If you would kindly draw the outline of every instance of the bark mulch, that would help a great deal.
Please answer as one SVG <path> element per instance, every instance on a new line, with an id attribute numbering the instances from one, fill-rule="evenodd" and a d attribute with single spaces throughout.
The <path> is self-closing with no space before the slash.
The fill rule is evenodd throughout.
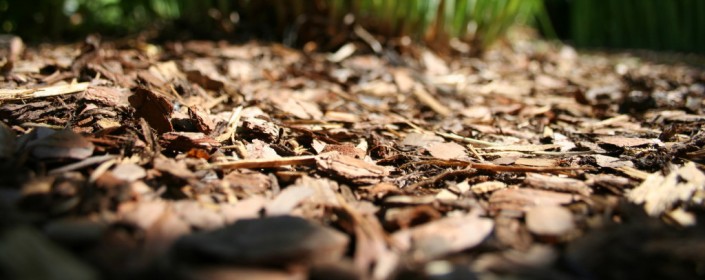
<path id="1" fill-rule="evenodd" d="M 705 70 L 691 66 L 650 62 L 630 55 L 580 54 L 571 47 L 537 41 L 518 41 L 489 50 L 483 56 L 438 55 L 419 46 L 407 45 L 374 54 L 364 42 L 348 44 L 335 53 L 309 53 L 275 44 L 192 41 L 155 45 L 136 41 L 102 42 L 90 36 L 83 44 L 39 46 L 25 49 L 16 40 L 3 46 L 0 87 L 0 277 L 4 279 L 217 279 L 487 279 L 505 278 L 564 279 L 703 279 L 705 275 L 705 148 L 704 124 Z"/>

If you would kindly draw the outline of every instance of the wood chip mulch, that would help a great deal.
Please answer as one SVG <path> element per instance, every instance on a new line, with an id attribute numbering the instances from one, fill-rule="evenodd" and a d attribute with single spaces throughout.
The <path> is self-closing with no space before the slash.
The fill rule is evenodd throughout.
<path id="1" fill-rule="evenodd" d="M 414 45 L 374 54 L 362 43 L 352 43 L 336 53 L 309 53 L 275 44 L 254 43 L 239 44 L 193 41 L 153 45 L 141 42 L 102 42 L 89 38 L 84 44 L 5 47 L 2 51 L 0 90 L 0 279 L 495 279 L 504 277 L 542 279 L 699 279 L 705 278 L 705 131 L 705 70 L 690 66 L 658 64 L 626 55 L 582 54 L 568 46 L 521 40 L 492 49 L 480 57 L 442 56 Z"/>

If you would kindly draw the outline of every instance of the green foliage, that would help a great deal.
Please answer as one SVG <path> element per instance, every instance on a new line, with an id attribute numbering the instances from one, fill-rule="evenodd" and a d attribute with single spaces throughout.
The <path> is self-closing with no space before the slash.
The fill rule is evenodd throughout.
<path id="1" fill-rule="evenodd" d="M 584 46 L 601 47 L 636 48 L 645 48 L 659 50 L 694 51 L 705 53 L 705 1 L 699 0 L 573 0 L 572 13 L 572 37 L 576 44 Z"/>
<path id="2" fill-rule="evenodd" d="M 199 1 L 181 0 L 65 0 L 23 1 L 0 0 L 0 11 L 10 12 L 1 22 L 4 32 L 17 33 L 28 39 L 63 39 L 95 32 L 117 35 L 134 33 L 148 27 L 170 23 L 196 33 L 220 32 L 221 36 L 234 32 L 238 24 L 245 25 L 254 33 L 270 33 L 275 38 L 284 38 L 302 20 L 326 19 L 327 33 L 334 33 L 343 26 L 343 18 L 348 14 L 354 14 L 357 21 L 374 33 L 389 36 L 408 35 L 418 39 L 430 34 L 472 39 L 486 45 L 496 40 L 513 24 L 529 22 L 542 9 L 542 0 L 329 0 L 203 0 Z"/>

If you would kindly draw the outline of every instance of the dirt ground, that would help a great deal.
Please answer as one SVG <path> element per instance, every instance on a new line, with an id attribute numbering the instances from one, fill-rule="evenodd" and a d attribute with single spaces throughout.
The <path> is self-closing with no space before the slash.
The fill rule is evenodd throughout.
<path id="1" fill-rule="evenodd" d="M 442 55 L 403 42 L 375 53 L 366 41 L 353 42 L 332 53 L 314 53 L 266 43 L 231 44 L 222 42 L 191 41 L 154 45 L 137 41 L 103 42 L 91 36 L 83 44 L 35 46 L 4 45 L 0 81 L 0 279 L 400 279 L 703 279 L 705 275 L 705 132 L 705 70 L 685 64 L 666 64 L 624 54 L 581 53 L 568 46 L 531 40 L 506 43 L 474 58 L 460 53 Z"/>

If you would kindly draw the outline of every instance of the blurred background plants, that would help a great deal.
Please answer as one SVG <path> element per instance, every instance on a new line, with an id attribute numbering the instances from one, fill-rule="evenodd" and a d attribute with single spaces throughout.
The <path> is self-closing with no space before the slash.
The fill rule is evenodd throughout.
<path id="1" fill-rule="evenodd" d="M 578 45 L 594 47 L 600 47 L 605 46 L 621 48 L 645 48 L 657 50 L 694 51 L 705 54 L 705 1 L 699 0 L 573 0 L 570 27 L 573 41 Z"/>
<path id="2" fill-rule="evenodd" d="M 402 36 L 431 44 L 457 38 L 475 47 L 486 47 L 501 38 L 510 27 L 523 24 L 534 25 L 550 37 L 555 34 L 580 46 L 661 49 L 705 53 L 705 1 L 701 0 L 424 0 L 150 0 L 40 0 L 34 1 L 0 0 L 0 32 L 17 34 L 29 41 L 75 41 L 90 33 L 119 37 L 138 34 L 151 34 L 151 39 L 217 39 L 240 40 L 252 38 L 278 41 L 299 47 L 313 39 L 324 49 L 334 48 L 346 42 L 351 34 L 351 23 L 355 23 L 381 38 L 398 38 Z"/>
<path id="3" fill-rule="evenodd" d="M 4 15 L 1 23 L 3 32 L 17 34 L 28 40 L 75 40 L 91 32 L 98 32 L 105 35 L 122 36 L 156 28 L 162 36 L 177 38 L 185 37 L 219 39 L 239 38 L 249 36 L 275 40 L 286 40 L 295 45 L 316 36 L 335 38 L 345 29 L 344 18 L 348 15 L 354 15 L 356 22 L 377 35 L 396 37 L 407 35 L 416 39 L 430 39 L 457 37 L 485 46 L 499 38 L 511 25 L 529 23 L 542 11 L 542 0 L 329 0 L 206 0 L 202 1 L 174 0 L 66 0 L 21 1 L 0 0 L 0 10 Z"/>

